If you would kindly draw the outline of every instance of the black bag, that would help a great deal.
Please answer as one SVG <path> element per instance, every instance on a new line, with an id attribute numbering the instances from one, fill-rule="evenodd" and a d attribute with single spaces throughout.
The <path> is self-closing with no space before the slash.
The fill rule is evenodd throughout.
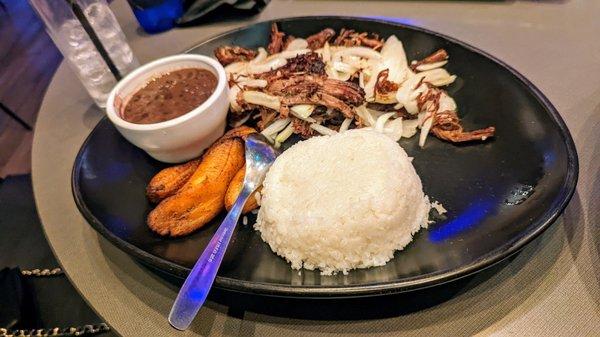
<path id="1" fill-rule="evenodd" d="M 188 26 L 213 21 L 233 20 L 254 15 L 263 10 L 268 4 L 270 0 L 188 0 L 185 4 L 186 12 L 175 22 L 180 26 Z"/>
<path id="2" fill-rule="evenodd" d="M 5 268 L 0 271 L 0 297 L 1 301 L 0 308 L 0 327 L 8 329 L 19 329 L 23 327 L 38 327 L 43 325 L 39 318 L 40 317 L 34 289 L 29 279 L 22 277 L 21 272 L 18 268 Z"/>

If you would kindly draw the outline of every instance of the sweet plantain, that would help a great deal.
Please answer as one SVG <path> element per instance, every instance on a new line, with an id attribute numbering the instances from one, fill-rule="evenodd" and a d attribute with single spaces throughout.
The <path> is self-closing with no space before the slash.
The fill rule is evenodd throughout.
<path id="1" fill-rule="evenodd" d="M 146 190 L 146 197 L 153 203 L 158 203 L 164 199 L 177 193 L 181 187 L 185 184 L 196 171 L 200 165 L 201 159 L 195 159 L 185 163 L 166 168 L 162 170 L 154 176 L 148 184 Z M 240 138 L 244 139 L 248 135 L 256 132 L 253 128 L 242 126 L 231 130 L 220 139 L 217 142 L 232 138 Z"/>
<path id="2" fill-rule="evenodd" d="M 187 182 L 197 169 L 201 161 L 200 159 L 195 159 L 185 163 L 163 169 L 151 179 L 146 188 L 146 195 L 151 202 L 157 203 L 164 199 L 177 193 L 178 190 Z"/>
<path id="3" fill-rule="evenodd" d="M 230 183 L 225 196 L 224 202 L 225 208 L 229 211 L 235 202 L 238 196 L 241 191 L 245 174 L 245 167 L 242 167 L 236 174 Z M 254 193 L 252 193 L 249 198 L 246 202 L 243 208 L 242 213 L 247 213 L 259 207 Z"/>
<path id="4" fill-rule="evenodd" d="M 224 204 L 224 199 L 228 186 L 235 175 L 244 165 L 244 143 L 243 138 L 249 134 L 255 132 L 251 127 L 241 127 L 229 131 L 209 148 L 203 156 L 199 165 L 186 183 L 173 195 L 161 201 L 159 205 L 148 215 L 147 222 L 149 227 L 160 235 L 171 236 L 180 236 L 188 234 L 202 227 L 222 211 Z"/>

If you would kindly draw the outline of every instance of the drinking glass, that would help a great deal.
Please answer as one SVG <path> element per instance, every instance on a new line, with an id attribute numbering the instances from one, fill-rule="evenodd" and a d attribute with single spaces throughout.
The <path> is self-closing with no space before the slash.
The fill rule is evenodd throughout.
<path id="1" fill-rule="evenodd" d="M 100 107 L 105 107 L 108 95 L 119 79 L 140 65 L 134 55 L 113 13 L 105 0 L 29 0 L 35 10 L 45 24 L 46 30 L 96 104 Z"/>

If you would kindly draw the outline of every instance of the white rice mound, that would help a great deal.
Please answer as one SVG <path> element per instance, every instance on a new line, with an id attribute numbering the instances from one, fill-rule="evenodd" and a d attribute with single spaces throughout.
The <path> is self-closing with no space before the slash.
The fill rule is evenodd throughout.
<path id="1" fill-rule="evenodd" d="M 352 269 L 383 265 L 392 258 L 395 251 L 400 250 L 410 243 L 414 234 L 422 228 L 427 228 L 430 204 L 422 189 L 421 181 L 404 150 L 395 142 L 381 133 L 364 130 L 351 130 L 330 136 L 315 137 L 298 143 L 287 150 L 278 158 L 270 169 L 263 184 L 261 206 L 255 227 L 274 252 L 289 261 L 293 269 L 320 269 L 324 275 L 347 271 Z"/>

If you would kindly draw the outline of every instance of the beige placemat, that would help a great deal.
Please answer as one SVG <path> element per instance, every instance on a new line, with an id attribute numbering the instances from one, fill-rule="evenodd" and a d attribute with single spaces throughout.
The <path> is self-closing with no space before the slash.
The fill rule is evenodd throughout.
<path id="1" fill-rule="evenodd" d="M 446 336 L 600 336 L 600 244 L 598 200 L 600 196 L 600 131 L 600 40 L 597 35 L 600 30 L 600 1 L 579 0 L 561 1 L 436 2 L 400 1 L 274 1 L 255 20 L 310 14 L 331 14 L 385 16 L 397 18 L 456 37 L 495 55 L 520 71 L 545 93 L 563 116 L 574 137 L 580 157 L 580 181 L 575 196 L 560 220 L 502 268 L 482 273 L 469 281 L 457 294 L 441 304 L 415 312 L 392 317 L 361 320 L 309 320 L 237 311 L 213 302 L 202 309 L 191 330 L 184 333 L 177 332 L 169 327 L 166 318 L 177 289 L 140 266 L 95 233 L 77 211 L 70 192 L 70 170 L 78 148 L 102 114 L 91 102 L 70 70 L 63 63 L 48 90 L 38 118 L 33 151 L 33 177 L 36 202 L 48 238 L 58 258 L 76 287 L 98 313 L 122 336 L 176 336 L 193 335 L 280 336 L 331 335 Z M 203 39 L 248 22 L 229 22 L 176 30 L 150 37 L 140 31 L 125 1 L 117 1 L 112 4 L 136 54 L 142 62 L 182 50 Z M 406 305 L 401 300 L 384 305 Z"/>

